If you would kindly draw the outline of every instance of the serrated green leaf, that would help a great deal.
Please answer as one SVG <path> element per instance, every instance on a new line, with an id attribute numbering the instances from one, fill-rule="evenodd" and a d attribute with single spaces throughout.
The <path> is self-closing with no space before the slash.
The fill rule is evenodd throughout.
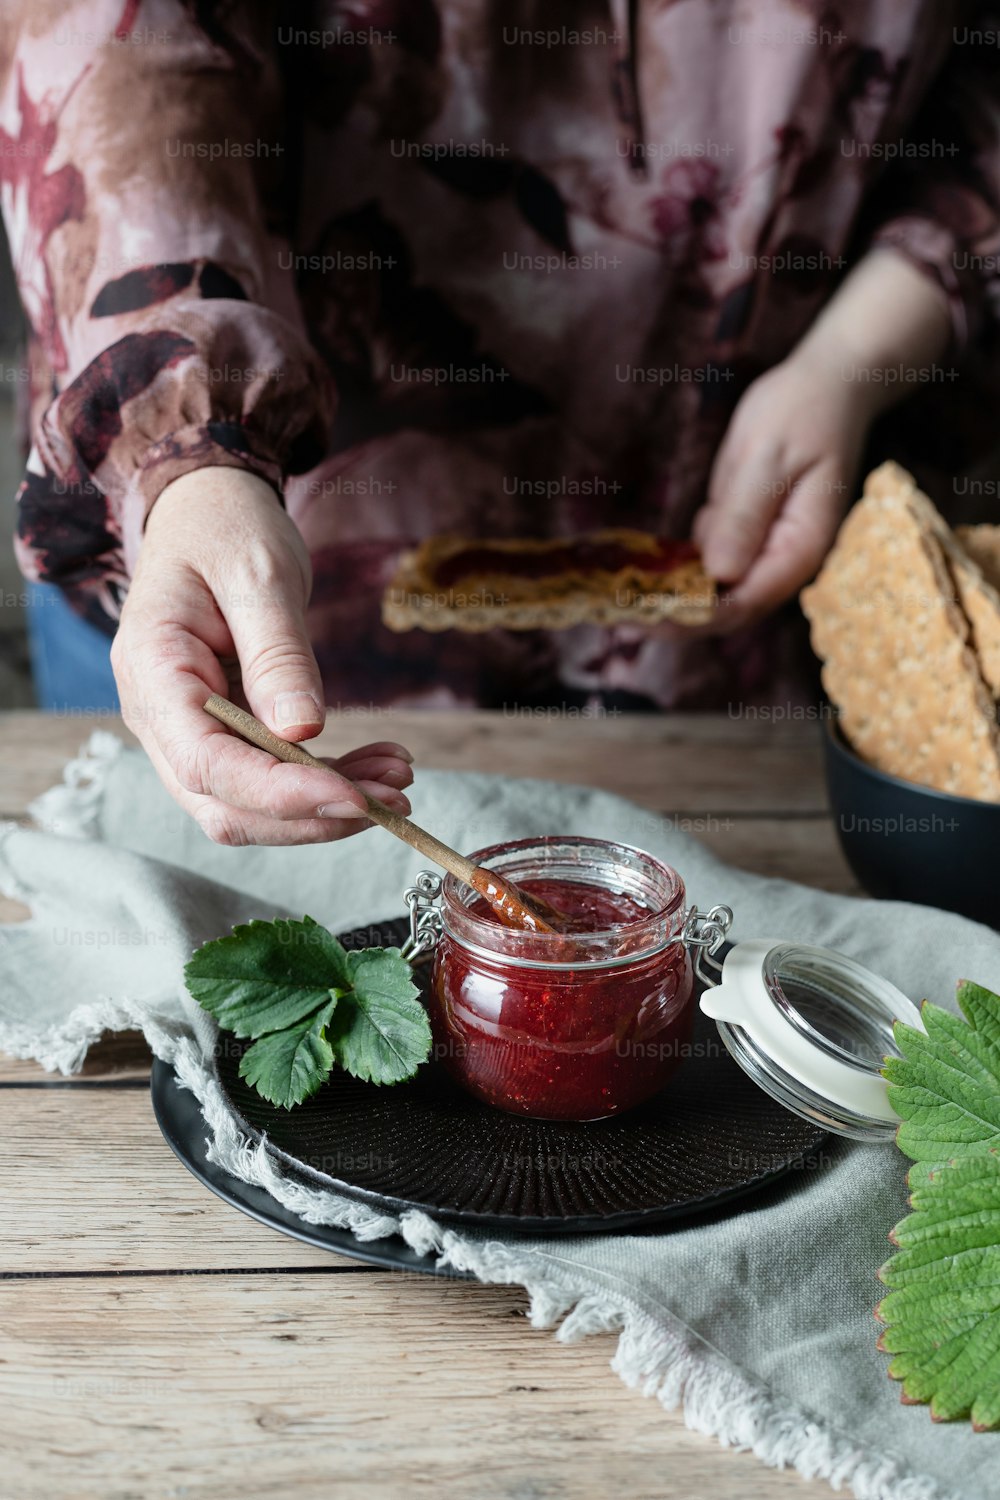
<path id="1" fill-rule="evenodd" d="M 315 1093 L 328 1077 L 334 1062 L 334 1054 L 325 1032 L 337 1004 L 337 999 L 331 999 L 319 1013 L 294 1026 L 261 1037 L 244 1054 L 240 1062 L 239 1074 L 266 1099 L 287 1110 Z"/>
<path id="2" fill-rule="evenodd" d="M 1000 1159 L 1000 1150 L 992 1149 L 981 1154 L 968 1155 L 949 1163 L 926 1161 L 916 1162 L 910 1167 L 907 1177 L 912 1206 L 916 1208 L 923 1206 L 923 1194 L 925 1189 L 934 1186 L 941 1171 L 947 1166 L 951 1168 L 947 1180 L 949 1193 L 956 1195 L 974 1192 L 988 1194 L 994 1187 L 996 1180 L 990 1162 L 991 1158 Z"/>
<path id="3" fill-rule="evenodd" d="M 923 1189 L 933 1183 L 937 1175 L 946 1164 L 956 1168 L 951 1178 L 951 1191 L 956 1191 L 960 1184 L 973 1184 L 984 1174 L 988 1172 L 988 1157 L 1000 1155 L 998 1151 L 990 1150 L 980 1154 L 969 1154 L 950 1163 L 929 1160 L 914 1162 L 907 1173 L 907 1182 L 914 1207 L 919 1205 L 917 1201 Z"/>
<path id="4" fill-rule="evenodd" d="M 972 1027 L 992 1046 L 1000 1052 L 1000 1014 L 996 1006 L 996 997 L 993 992 L 982 986 L 967 980 L 961 980 L 957 989 L 957 999 L 960 1009 Z"/>
<path id="5" fill-rule="evenodd" d="M 307 916 L 300 920 L 253 921 L 233 929 L 230 935 L 206 943 L 195 952 L 185 968 L 185 981 L 194 999 L 217 1020 L 220 1026 L 241 1037 L 258 1037 L 290 1027 L 312 1015 L 336 993 L 350 986 L 346 950 L 328 930 Z"/>
<path id="6" fill-rule="evenodd" d="M 431 1030 L 408 964 L 397 948 L 360 950 L 348 953 L 347 959 L 351 988 L 339 1006 L 329 1033 L 336 1059 L 353 1077 L 380 1084 L 393 1084 L 411 1077 L 430 1053 Z"/>
<path id="7" fill-rule="evenodd" d="M 902 1384 L 906 1400 L 929 1403 L 933 1418 L 943 1421 L 969 1417 L 978 1429 L 1000 1427 L 1000 997 L 981 986 L 963 980 L 957 995 L 965 1020 L 925 1002 L 922 1011 L 926 1034 L 898 1024 L 894 1032 L 902 1056 L 888 1060 L 883 1070 L 893 1107 L 902 1119 L 896 1142 L 915 1162 L 908 1175 L 911 1211 L 895 1228 L 890 1236 L 898 1248 L 878 1273 L 889 1290 L 876 1311 L 885 1328 L 878 1343 L 892 1358 L 888 1372 Z"/>
<path id="8" fill-rule="evenodd" d="M 896 1139 L 900 1149 L 916 1160 L 946 1160 L 970 1153 L 979 1154 L 1000 1142 L 1000 1045 L 992 1039 L 985 997 L 990 992 L 979 990 L 978 1006 L 986 1024 L 982 1030 L 925 1001 L 922 1011 L 926 1034 L 897 1022 L 893 1032 L 902 1057 L 889 1059 L 882 1070 L 889 1084 L 889 1101 L 903 1122 Z M 993 996 L 994 1007 L 1000 1006 L 1000 1000 Z"/>
<path id="9" fill-rule="evenodd" d="M 239 1036 L 257 1039 L 240 1060 L 240 1074 L 268 1101 L 288 1109 L 316 1091 L 336 1060 L 357 1077 L 378 1084 L 392 1084 L 410 1077 L 430 1053 L 430 1026 L 408 964 L 398 948 L 347 951 L 331 933 L 307 916 L 300 920 L 257 921 L 235 928 L 229 936 L 207 943 L 193 955 L 184 972 L 191 995 L 225 1028 Z"/>
<path id="10" fill-rule="evenodd" d="M 939 1045 L 939 1056 L 950 1056 L 954 1068 L 963 1078 L 985 1090 L 987 1097 L 991 1097 L 997 1081 L 996 1055 L 988 1039 L 978 1034 L 974 1027 L 961 1017 L 932 1005 L 926 1005 L 923 1013 L 930 1041 Z"/>

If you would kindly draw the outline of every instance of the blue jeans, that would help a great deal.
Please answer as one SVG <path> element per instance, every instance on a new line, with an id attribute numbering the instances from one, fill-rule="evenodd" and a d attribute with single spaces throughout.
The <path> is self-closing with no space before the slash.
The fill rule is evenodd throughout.
<path id="1" fill-rule="evenodd" d="M 31 582 L 28 586 L 27 622 L 33 678 L 39 706 L 46 711 L 63 712 L 98 710 L 113 712 L 119 709 L 119 699 L 110 663 L 111 638 L 77 615 L 68 604 L 61 590 L 56 585 Z"/>

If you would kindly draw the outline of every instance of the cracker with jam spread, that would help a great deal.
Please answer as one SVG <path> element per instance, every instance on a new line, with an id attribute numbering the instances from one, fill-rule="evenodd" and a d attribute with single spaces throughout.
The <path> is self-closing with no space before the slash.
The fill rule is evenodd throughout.
<path id="1" fill-rule="evenodd" d="M 622 623 L 654 624 L 669 620 L 688 625 L 708 623 L 717 602 L 716 590 L 695 546 L 620 527 L 567 538 L 548 540 L 506 538 L 482 540 L 448 536 L 432 537 L 404 556 L 383 597 L 382 618 L 389 629 L 481 632 L 496 628 L 519 630 L 567 628 L 581 624 L 611 625 Z"/>

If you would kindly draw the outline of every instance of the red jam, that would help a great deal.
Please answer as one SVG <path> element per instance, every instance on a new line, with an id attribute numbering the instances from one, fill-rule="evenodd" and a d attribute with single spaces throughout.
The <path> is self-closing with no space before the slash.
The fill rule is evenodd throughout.
<path id="1" fill-rule="evenodd" d="M 519 882 L 519 890 L 556 909 L 561 914 L 560 931 L 568 934 L 601 932 L 611 927 L 629 924 L 649 915 L 648 908 L 621 892 L 615 892 L 580 882 L 536 878 Z M 470 907 L 471 912 L 482 920 L 501 921 L 488 900 L 479 900 Z"/>
<path id="2" fill-rule="evenodd" d="M 470 576 L 499 573 L 514 577 L 536 579 L 558 574 L 601 572 L 616 573 L 628 568 L 647 573 L 669 572 L 681 564 L 695 559 L 698 554 L 692 543 L 655 538 L 655 545 L 647 550 L 613 543 L 584 540 L 571 541 L 562 545 L 516 552 L 487 544 L 464 547 L 443 558 L 434 570 L 434 582 L 444 589 Z"/>
<path id="3" fill-rule="evenodd" d="M 508 873 L 527 894 L 543 898 L 569 917 L 569 929 L 554 937 L 505 933 L 506 952 L 491 952 L 491 936 L 501 945 L 499 923 L 482 898 L 460 910 L 446 900 L 445 929 L 437 950 L 431 1007 L 435 1056 L 461 1085 L 483 1101 L 512 1113 L 552 1120 L 595 1120 L 634 1107 L 659 1091 L 677 1067 L 689 1038 L 693 1014 L 691 965 L 672 918 L 657 923 L 657 912 L 631 896 L 587 881 Z M 542 950 L 546 966 L 532 960 Z M 511 955 L 517 942 L 524 957 Z"/>

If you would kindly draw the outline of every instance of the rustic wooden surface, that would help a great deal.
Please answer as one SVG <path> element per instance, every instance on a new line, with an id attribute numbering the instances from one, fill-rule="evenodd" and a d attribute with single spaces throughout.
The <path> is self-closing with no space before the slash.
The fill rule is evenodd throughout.
<path id="1" fill-rule="evenodd" d="M 382 1500 L 404 1494 L 502 1500 L 691 1500 L 760 1500 L 766 1496 L 828 1497 L 828 1486 L 766 1469 L 749 1455 L 729 1453 L 623 1386 L 607 1367 L 615 1341 L 601 1336 L 568 1348 L 526 1324 L 521 1292 L 378 1270 L 298 1244 L 242 1216 L 207 1192 L 179 1166 L 158 1134 L 147 1097 L 149 1056 L 141 1036 L 105 1038 L 74 1080 L 55 1079 L 31 1064 L 0 1057 L 0 1125 L 5 1143 L 0 1191 L 0 1494 L 28 1500 L 56 1495 L 91 1500 L 228 1500 L 231 1495 Z M 600 785 L 681 820 L 730 862 L 841 891 L 854 890 L 826 812 L 816 725 L 720 717 L 599 719 L 382 712 L 344 716 L 319 742 L 327 754 L 371 738 L 399 738 L 428 766 L 484 769 Z M 0 717 L 0 816 L 23 818 L 28 801 L 52 782 L 92 727 L 122 731 L 116 720 L 53 717 L 24 712 Z M 19 921 L 25 909 L 6 901 L 0 916 Z"/>

